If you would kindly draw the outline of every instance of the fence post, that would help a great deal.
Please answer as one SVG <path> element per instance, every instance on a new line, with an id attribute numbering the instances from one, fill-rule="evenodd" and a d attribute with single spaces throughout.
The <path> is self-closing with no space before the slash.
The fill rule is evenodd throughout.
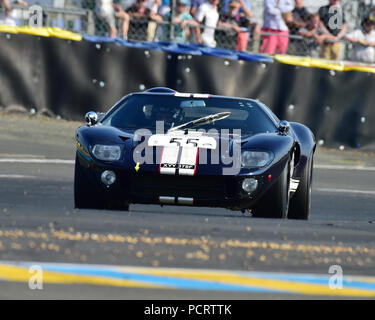
<path id="1" fill-rule="evenodd" d="M 175 15 L 176 0 L 170 0 L 170 23 L 169 38 L 170 42 L 173 42 L 174 38 L 174 25 L 173 23 Z"/>

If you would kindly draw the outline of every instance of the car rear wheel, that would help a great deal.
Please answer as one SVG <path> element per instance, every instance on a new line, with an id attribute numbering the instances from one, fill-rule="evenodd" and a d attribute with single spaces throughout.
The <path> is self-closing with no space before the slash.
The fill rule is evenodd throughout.
<path id="1" fill-rule="evenodd" d="M 260 201 L 256 206 L 253 211 L 253 217 L 262 218 L 275 218 L 284 219 L 288 217 L 289 199 L 290 163 L 288 160 L 288 165 L 286 166 L 278 180 L 271 188 L 268 192 Z"/>
<path id="2" fill-rule="evenodd" d="M 308 220 L 310 212 L 311 204 L 312 175 L 313 171 L 313 155 L 310 159 L 306 165 L 297 190 L 290 202 L 290 206 L 288 216 L 289 219 L 304 220 Z"/>

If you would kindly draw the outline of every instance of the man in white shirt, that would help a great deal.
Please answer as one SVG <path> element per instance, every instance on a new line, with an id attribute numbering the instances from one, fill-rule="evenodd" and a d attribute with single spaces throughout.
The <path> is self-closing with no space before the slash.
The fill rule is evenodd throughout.
<path id="1" fill-rule="evenodd" d="M 24 15 L 22 10 L 18 9 L 13 9 L 13 5 L 15 4 L 26 7 L 28 5 L 26 1 L 20 0 L 0 0 L 0 7 L 4 6 L 5 10 L 6 11 L 0 11 L 0 25 L 16 26 L 19 25 L 19 19 L 24 19 Z"/>
<path id="2" fill-rule="evenodd" d="M 277 53 L 281 54 L 285 54 L 288 48 L 289 42 L 289 30 L 286 24 L 285 20 L 291 13 L 294 7 L 292 0 L 264 0 L 264 19 L 263 32 L 272 33 L 271 35 L 267 35 L 263 36 L 263 42 L 261 47 L 260 52 L 269 54 L 273 54 Z"/>
<path id="3" fill-rule="evenodd" d="M 219 16 L 218 9 L 219 0 L 209 0 L 209 2 L 204 3 L 199 6 L 195 19 L 197 22 L 202 23 L 205 21 L 205 27 L 202 34 L 200 33 L 200 29 L 196 27 L 196 34 L 198 43 L 201 43 L 207 46 L 212 47 L 216 47 L 216 42 L 214 38 L 215 33 L 215 29 L 217 25 L 219 20 Z"/>
<path id="4" fill-rule="evenodd" d="M 369 63 L 375 63 L 375 38 L 374 23 L 370 18 L 365 18 L 361 24 L 362 28 L 353 31 L 345 36 L 345 40 L 350 41 L 353 45 L 353 60 L 360 62 Z"/>
<path id="5" fill-rule="evenodd" d="M 117 34 L 117 31 L 115 17 L 122 20 L 121 26 L 122 34 L 123 39 L 127 39 L 128 32 L 130 19 L 129 15 L 126 13 L 120 5 L 114 3 L 113 0 L 96 0 L 97 5 L 96 8 L 96 13 L 100 19 L 106 23 L 109 28 L 109 36 L 112 38 L 116 38 Z"/>

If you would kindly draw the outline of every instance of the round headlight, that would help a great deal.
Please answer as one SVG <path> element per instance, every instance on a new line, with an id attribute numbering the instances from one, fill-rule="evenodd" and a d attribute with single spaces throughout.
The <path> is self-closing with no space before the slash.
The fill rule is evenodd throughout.
<path id="1" fill-rule="evenodd" d="M 92 150 L 92 152 L 95 157 L 100 160 L 107 161 L 116 161 L 120 159 L 121 155 L 121 150 L 120 146 L 116 145 L 95 145 Z"/>
<path id="2" fill-rule="evenodd" d="M 242 167 L 251 168 L 260 168 L 265 166 L 269 164 L 273 159 L 273 155 L 271 152 L 263 151 L 243 151 L 241 155 L 241 161 Z"/>
<path id="3" fill-rule="evenodd" d="M 258 184 L 258 181 L 256 179 L 252 178 L 247 178 L 243 180 L 242 184 L 242 188 L 245 192 L 250 193 L 254 192 L 257 188 Z"/>
<path id="4" fill-rule="evenodd" d="M 109 186 L 113 184 L 116 180 L 116 176 L 114 172 L 109 170 L 107 170 L 103 172 L 101 176 L 101 180 L 105 185 Z"/>

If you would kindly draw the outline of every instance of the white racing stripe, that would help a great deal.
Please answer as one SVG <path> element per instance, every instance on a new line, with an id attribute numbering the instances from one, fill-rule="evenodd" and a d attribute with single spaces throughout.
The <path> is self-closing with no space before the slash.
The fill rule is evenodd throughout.
<path id="1" fill-rule="evenodd" d="M 355 166 L 337 165 L 314 165 L 314 169 L 318 169 L 337 170 L 351 170 L 356 171 L 354 170 L 361 171 L 375 171 L 375 167 L 369 167 Z"/>
<path id="2" fill-rule="evenodd" d="M 375 191 L 371 190 L 366 191 L 366 190 L 347 189 L 342 189 L 324 188 L 314 188 L 314 191 L 332 193 L 343 193 L 358 194 L 371 195 L 375 196 Z"/>
<path id="3" fill-rule="evenodd" d="M 71 165 L 75 163 L 74 160 L 51 159 L 32 159 L 22 158 L 24 159 L 18 158 L 0 158 L 0 163 L 21 163 L 40 164 L 66 164 Z"/>

